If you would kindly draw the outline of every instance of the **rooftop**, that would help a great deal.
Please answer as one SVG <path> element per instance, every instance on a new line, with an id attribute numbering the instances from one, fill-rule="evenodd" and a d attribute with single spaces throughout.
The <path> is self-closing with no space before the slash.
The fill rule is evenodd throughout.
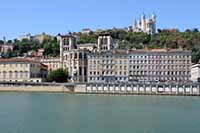
<path id="1" fill-rule="evenodd" d="M 174 53 L 185 52 L 192 52 L 188 50 L 176 49 L 137 49 L 135 50 L 129 50 L 130 53 L 139 52 L 167 52 L 172 53 L 170 52 Z"/>
<path id="2" fill-rule="evenodd" d="M 43 64 L 36 60 L 29 58 L 8 58 L 6 59 L 0 59 L 0 63 L 11 62 L 19 62 L 32 63 L 38 63 L 42 65 L 43 66 L 47 66 Z"/>

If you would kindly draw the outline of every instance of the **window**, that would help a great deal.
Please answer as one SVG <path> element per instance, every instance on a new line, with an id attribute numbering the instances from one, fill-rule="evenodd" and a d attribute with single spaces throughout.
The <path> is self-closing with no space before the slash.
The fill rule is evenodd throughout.
<path id="1" fill-rule="evenodd" d="M 13 78 L 13 72 L 11 71 L 9 71 L 9 78 Z"/>
<path id="2" fill-rule="evenodd" d="M 79 75 L 82 75 L 82 69 L 83 68 L 79 67 Z"/>
<path id="3" fill-rule="evenodd" d="M 75 53 L 74 56 L 75 59 L 77 59 L 77 53 Z"/>
<path id="4" fill-rule="evenodd" d="M 24 72 L 20 71 L 20 78 L 23 78 L 23 73 Z"/>
<path id="5" fill-rule="evenodd" d="M 6 74 L 7 74 L 4 70 L 3 73 L 3 78 L 5 79 L 6 78 Z"/>
<path id="6" fill-rule="evenodd" d="M 82 53 L 79 53 L 79 59 L 82 59 Z"/>
<path id="7" fill-rule="evenodd" d="M 122 75 L 122 72 L 120 70 L 120 75 Z"/>
<path id="8" fill-rule="evenodd" d="M 85 52 L 84 54 L 84 59 L 88 58 L 87 57 L 87 54 Z"/>

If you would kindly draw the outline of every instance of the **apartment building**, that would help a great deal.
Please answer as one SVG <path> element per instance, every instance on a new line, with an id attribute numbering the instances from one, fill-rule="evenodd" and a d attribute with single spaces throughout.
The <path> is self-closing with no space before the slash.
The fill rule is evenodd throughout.
<path id="1" fill-rule="evenodd" d="M 48 66 L 48 70 L 49 72 L 54 71 L 60 68 L 60 58 L 44 58 L 40 59 L 40 62 L 45 65 Z"/>
<path id="2" fill-rule="evenodd" d="M 155 50 L 134 50 L 129 52 L 129 77 L 130 81 L 174 81 L 178 82 L 189 81 L 190 79 L 191 53 L 191 51 L 175 50 L 157 49 L 153 49 Z"/>
<path id="3" fill-rule="evenodd" d="M 191 66 L 191 81 L 196 82 L 200 82 L 200 64 L 195 64 Z"/>
<path id="4" fill-rule="evenodd" d="M 126 52 L 127 51 L 118 51 L 114 50 L 116 51 L 110 51 L 95 53 L 89 53 L 88 56 L 88 82 L 114 82 L 118 81 L 119 82 L 123 82 L 128 81 L 128 56 Z"/>
<path id="5" fill-rule="evenodd" d="M 5 82 L 44 82 L 47 77 L 47 66 L 40 63 L 40 62 L 26 58 L 12 58 L 8 59 L 0 59 L 0 81 Z"/>

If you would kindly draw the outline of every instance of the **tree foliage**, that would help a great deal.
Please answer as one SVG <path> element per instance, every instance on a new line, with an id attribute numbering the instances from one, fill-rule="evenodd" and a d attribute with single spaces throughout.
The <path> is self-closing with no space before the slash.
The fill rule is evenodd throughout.
<path id="1" fill-rule="evenodd" d="M 192 61 L 193 63 L 197 63 L 199 61 L 200 57 L 200 33 L 198 29 L 197 28 L 191 29 L 186 29 L 185 32 L 181 32 L 177 29 L 167 30 L 163 30 L 159 29 L 157 34 L 151 35 L 142 32 L 140 33 L 127 32 L 127 31 L 123 29 L 119 29 L 113 28 L 115 29 L 111 29 L 100 32 L 103 33 L 110 33 L 113 39 L 115 44 L 119 44 L 117 45 L 119 49 L 142 49 L 147 47 L 151 49 L 164 48 L 192 50 Z M 27 40 L 25 39 L 21 41 L 17 40 L 16 39 L 11 42 L 14 46 L 14 51 L 10 53 L 9 53 L 5 56 L 7 57 L 23 56 L 23 53 L 26 53 L 31 50 L 37 51 L 40 48 L 44 48 L 44 55 L 47 56 L 59 56 L 59 42 L 55 37 L 52 41 L 52 39 L 47 38 L 41 43 L 37 42 L 33 40 Z M 97 43 L 98 37 L 98 33 L 83 34 L 79 33 L 78 35 L 77 33 L 78 39 L 77 43 L 80 44 L 93 43 Z M 1 41 L 0 40 L 0 44 L 5 42 Z"/>
<path id="2" fill-rule="evenodd" d="M 85 34 L 81 34 L 80 33 L 79 38 L 77 42 L 79 44 L 93 43 L 97 43 L 97 40 L 98 36 L 94 34 L 89 34 L 91 35 Z"/>
<path id="3" fill-rule="evenodd" d="M 12 41 L 12 46 L 13 44 L 14 48 L 12 52 L 8 51 L 9 52 L 5 55 L 3 56 L 8 58 L 10 57 L 23 56 L 24 56 L 24 53 L 28 53 L 27 52 L 32 50 L 34 51 L 38 51 L 38 49 L 44 48 L 44 55 L 47 56 L 51 56 L 56 57 L 54 56 L 59 56 L 59 43 L 55 37 L 53 40 L 47 39 L 45 40 L 41 43 L 37 42 L 39 41 L 24 39 L 20 41 L 16 39 L 14 39 L 13 43 Z"/>
<path id="4" fill-rule="evenodd" d="M 47 81 L 50 82 L 55 82 L 62 83 L 67 82 L 69 77 L 68 74 L 67 70 L 61 69 L 56 70 L 51 72 L 50 73 L 48 76 Z"/>

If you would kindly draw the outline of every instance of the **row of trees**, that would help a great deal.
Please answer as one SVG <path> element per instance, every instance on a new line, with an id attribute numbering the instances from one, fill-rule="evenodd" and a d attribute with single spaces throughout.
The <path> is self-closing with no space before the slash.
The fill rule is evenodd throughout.
<path id="1" fill-rule="evenodd" d="M 14 41 L 10 41 L 9 44 L 12 44 L 14 47 L 13 51 L 8 51 L 8 53 L 4 55 L 2 55 L 2 56 L 7 58 L 21 56 L 25 56 L 23 55 L 29 51 L 33 50 L 34 51 L 39 51 L 37 50 L 43 48 L 44 50 L 44 55 L 47 56 L 52 56 L 54 57 L 59 55 L 59 41 L 58 43 L 57 38 L 53 38 L 55 39 L 48 39 L 43 41 L 42 43 L 38 41 L 25 39 L 21 40 L 22 41 L 15 39 Z"/>

